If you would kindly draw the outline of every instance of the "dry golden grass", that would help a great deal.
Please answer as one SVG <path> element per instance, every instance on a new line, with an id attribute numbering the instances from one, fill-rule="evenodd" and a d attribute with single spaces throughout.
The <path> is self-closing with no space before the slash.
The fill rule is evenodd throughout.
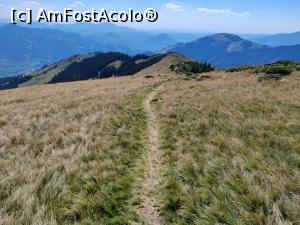
<path id="1" fill-rule="evenodd" d="M 0 224 L 55 224 L 59 223 L 81 221 L 77 216 L 88 217 L 85 213 L 81 214 L 71 207 L 80 207 L 71 201 L 80 199 L 80 190 L 73 197 L 69 189 L 73 185 L 72 180 L 78 177 L 88 183 L 86 176 L 99 178 L 92 171 L 95 166 L 93 161 L 97 159 L 102 163 L 97 166 L 99 176 L 113 176 L 114 171 L 111 167 L 119 167 L 123 169 L 122 165 L 116 165 L 122 154 L 122 147 L 116 146 L 121 143 L 132 141 L 129 145 L 139 141 L 143 133 L 137 135 L 131 133 L 142 127 L 144 122 L 130 117 L 142 109 L 145 87 L 151 86 L 158 81 L 158 78 L 148 80 L 141 76 L 115 78 L 53 85 L 38 86 L 4 91 L 0 91 L 0 203 Z M 133 160 L 138 157 L 129 152 L 128 157 Z M 109 182 L 106 183 L 98 186 L 104 188 Z M 92 170 L 82 173 L 87 167 Z M 84 158 L 90 156 L 91 160 Z M 108 151 L 112 151 L 108 157 Z M 100 155 L 91 156 L 96 153 Z M 135 136 L 136 140 L 132 140 Z M 99 157 L 103 159 L 103 163 Z"/>
<path id="2" fill-rule="evenodd" d="M 160 148 L 159 152 L 151 157 L 159 161 L 157 171 L 163 171 L 163 177 L 156 173 L 155 178 L 163 178 L 160 191 L 160 213 L 164 224 L 269 224 L 276 224 L 296 225 L 300 219 L 300 74 L 295 74 L 277 82 L 268 81 L 259 83 L 253 74 L 228 74 L 221 72 L 210 73 L 212 78 L 201 81 L 183 80 L 169 72 L 168 66 L 181 59 L 173 55 L 134 76 L 22 88 L 0 92 L 0 225 L 47 224 L 143 224 L 138 214 L 144 189 L 144 175 L 152 172 L 144 166 L 147 154 L 146 148 L 149 143 L 149 124 L 158 122 L 158 140 Z M 162 83 L 164 84 L 152 101 L 156 105 L 157 116 L 148 117 L 145 102 L 151 91 Z M 147 74 L 155 77 L 151 79 L 144 79 Z"/>
<path id="3" fill-rule="evenodd" d="M 159 115 L 161 146 L 161 150 L 164 155 L 165 181 L 161 191 L 163 199 L 162 212 L 168 224 L 300 224 L 300 73 L 295 74 L 278 82 L 271 81 L 259 83 L 254 74 L 226 74 L 220 72 L 210 74 L 214 78 L 201 81 L 177 81 L 165 85 L 158 98 L 157 110 Z"/>

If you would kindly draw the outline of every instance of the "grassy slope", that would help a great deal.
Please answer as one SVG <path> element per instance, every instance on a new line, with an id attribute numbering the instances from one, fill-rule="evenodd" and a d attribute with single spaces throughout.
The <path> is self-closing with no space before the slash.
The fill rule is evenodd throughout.
<path id="1" fill-rule="evenodd" d="M 93 53 L 90 54 L 74 56 L 60 61 L 56 63 L 49 65 L 46 66 L 33 72 L 27 74 L 27 75 L 33 77 L 30 80 L 19 85 L 19 87 L 26 87 L 36 85 L 40 85 L 49 83 L 55 76 L 68 68 L 71 64 L 75 62 L 79 63 L 84 60 L 90 58 L 94 57 L 96 55 Z M 170 65 L 171 61 L 176 59 L 178 60 L 182 60 L 185 58 L 184 57 L 173 54 L 171 54 L 168 58 L 167 56 L 167 61 L 165 60 L 157 64 L 162 65 L 163 65 L 164 69 L 169 67 L 165 65 Z M 117 60 L 113 62 L 106 66 L 107 67 L 114 67 L 118 69 L 121 65 L 123 61 Z M 148 60 L 141 60 L 138 62 L 143 63 L 141 62 L 145 62 Z M 157 68 L 161 66 L 155 65 L 153 67 Z M 150 66 L 149 70 L 153 70 L 151 66 Z M 141 71 L 141 74 L 144 74 L 144 71 Z M 149 60 L 153 58 L 148 59 Z"/>
<path id="2" fill-rule="evenodd" d="M 257 82 L 256 77 L 246 74 L 242 75 L 217 73 L 210 73 L 214 78 L 199 82 L 195 81 L 174 80 L 174 74 L 170 74 L 168 65 L 184 60 L 182 57 L 171 55 L 155 65 L 142 71 L 137 76 L 29 87 L 0 92 L 0 224 L 128 224 L 133 221 L 141 223 L 137 213 L 140 192 L 136 189 L 142 181 L 143 165 L 142 155 L 147 137 L 146 116 L 143 103 L 151 88 L 167 79 L 171 81 L 164 84 L 155 101 L 159 119 L 161 148 L 164 157 L 162 170 L 165 178 L 161 190 L 161 212 L 167 224 L 289 224 L 300 219 L 300 171 L 300 145 L 299 141 L 300 125 L 299 72 L 278 82 Z M 155 79 L 145 79 L 145 75 L 154 75 Z"/>
<path id="3" fill-rule="evenodd" d="M 300 219 L 300 95 L 299 87 L 300 83 L 300 74 L 293 75 L 279 82 L 258 83 L 253 75 L 232 75 L 216 73 L 213 79 L 200 82 L 190 81 L 179 82 L 165 85 L 158 98 L 157 109 L 159 113 L 159 118 L 161 137 L 161 150 L 164 154 L 165 174 L 166 178 L 161 190 L 163 201 L 162 212 L 168 224 L 296 224 Z"/>
<path id="4" fill-rule="evenodd" d="M 141 156 L 147 139 L 146 118 L 143 101 L 153 86 L 168 76 L 160 68 L 176 59 L 176 57 L 167 57 L 157 65 L 151 67 L 135 76 L 50 85 L 35 86 L 3 91 L 0 92 L 0 203 L 0 224 L 118 224 L 122 225 L 139 220 L 136 212 L 138 197 L 135 191 L 135 181 L 140 178 L 143 168 Z M 145 80 L 144 76 L 155 71 L 162 71 L 161 76 Z"/>
<path id="5" fill-rule="evenodd" d="M 62 60 L 58 62 L 45 67 L 45 68 L 40 69 L 35 71 L 31 73 L 28 74 L 33 77 L 32 79 L 26 82 L 21 84 L 20 87 L 25 87 L 35 85 L 47 84 L 52 78 L 70 65 L 71 63 L 76 62 L 80 62 L 83 60 L 94 56 L 94 54 L 88 54 L 84 55 L 80 55 Z"/>
<path id="6" fill-rule="evenodd" d="M 127 78 L 109 79 L 101 81 L 90 81 L 56 85 L 38 86 L 0 92 L 0 103 L 1 107 L 0 120 L 0 197 L 1 205 L 0 210 L 1 224 L 96 224 L 126 224 L 130 219 L 135 220 L 136 216 L 130 202 L 134 200 L 131 192 L 133 177 L 131 169 L 142 153 L 146 122 L 143 107 L 143 102 L 148 86 L 152 86 L 157 80 L 146 80 L 142 77 L 129 77 Z"/>

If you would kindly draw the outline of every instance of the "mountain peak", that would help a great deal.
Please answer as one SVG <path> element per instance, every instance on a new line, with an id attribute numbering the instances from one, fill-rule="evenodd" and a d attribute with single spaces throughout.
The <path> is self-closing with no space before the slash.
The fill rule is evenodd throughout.
<path id="1" fill-rule="evenodd" d="M 227 46 L 233 43 L 238 42 L 245 41 L 240 36 L 228 33 L 219 33 L 215 34 L 203 37 L 196 40 L 190 43 L 198 44 L 201 43 L 213 43 L 220 46 Z"/>
<path id="2" fill-rule="evenodd" d="M 216 41 L 221 42 L 234 42 L 243 40 L 240 36 L 228 33 L 219 33 L 209 36 L 206 37 L 209 38 L 210 38 Z"/>

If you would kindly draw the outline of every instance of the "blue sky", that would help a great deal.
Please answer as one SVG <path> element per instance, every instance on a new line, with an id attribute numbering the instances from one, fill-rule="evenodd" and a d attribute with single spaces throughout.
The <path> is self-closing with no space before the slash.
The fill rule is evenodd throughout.
<path id="1" fill-rule="evenodd" d="M 270 33 L 291 32 L 300 31 L 300 0 L 187 0 L 183 1 L 159 0 L 111 0 L 107 1 L 97 0 L 54 0 L 50 1 L 40 0 L 30 0 L 26 1 L 16 0 L 1 0 L 0 5 L 0 18 L 8 18 L 10 15 L 10 7 L 14 7 L 20 9 L 28 7 L 35 9 L 43 8 L 51 10 L 61 10 L 65 7 L 72 7 L 81 10 L 85 10 L 93 8 L 98 9 L 103 7 L 109 10 L 125 10 L 129 8 L 139 10 L 143 10 L 149 7 L 156 9 L 159 13 L 159 20 L 153 24 L 146 23 L 138 24 L 132 24 L 128 23 L 123 25 L 139 29 L 169 31 L 192 32 L 222 32 L 245 33 Z"/>

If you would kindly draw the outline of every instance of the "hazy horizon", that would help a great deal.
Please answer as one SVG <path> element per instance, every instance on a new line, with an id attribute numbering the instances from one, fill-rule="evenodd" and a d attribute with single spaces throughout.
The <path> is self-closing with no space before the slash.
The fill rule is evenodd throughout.
<path id="1" fill-rule="evenodd" d="M 293 0 L 288 0 L 284 2 L 279 0 L 275 0 L 271 3 L 267 0 L 247 0 L 243 1 L 233 0 L 216 1 L 206 0 L 199 1 L 191 0 L 183 1 L 155 0 L 150 3 L 145 1 L 141 2 L 136 0 L 124 1 L 120 2 L 115 0 L 107 2 L 108 1 L 100 2 L 93 0 L 88 2 L 84 1 L 72 1 L 66 0 L 60 1 L 56 0 L 51 2 L 43 0 L 31 1 L 27 1 L 23 2 L 19 0 L 3 0 L 0 4 L 0 18 L 10 19 L 10 8 L 24 9 L 27 7 L 37 10 L 40 8 L 44 8 L 48 10 L 61 10 L 67 7 L 82 11 L 93 8 L 98 9 L 103 7 L 109 10 L 126 10 L 130 8 L 137 10 L 143 10 L 150 7 L 158 11 L 159 15 L 158 21 L 154 23 L 124 23 L 116 25 L 125 26 L 139 30 L 187 33 L 219 33 L 221 32 L 243 34 L 264 34 L 287 33 L 300 31 L 300 15 L 297 10 L 300 6 L 300 2 Z"/>
<path id="2" fill-rule="evenodd" d="M 141 27 L 128 24 L 124 23 L 109 23 L 111 24 L 120 27 L 124 27 L 132 29 L 139 31 L 149 32 L 153 32 L 158 34 L 161 33 L 172 33 L 177 34 L 175 33 L 182 34 L 193 34 L 197 35 L 197 34 L 201 35 L 205 34 L 210 35 L 208 34 L 225 33 L 230 33 L 238 35 L 269 35 L 282 34 L 286 34 L 300 32 L 300 28 L 297 30 L 285 32 L 264 33 L 239 32 L 221 31 L 216 30 L 214 31 L 197 31 L 187 30 L 187 31 L 168 29 L 153 29 L 145 27 Z M 6 18 L 0 18 L 0 22 L 10 24 L 10 19 Z M 27 27 L 31 27 L 31 25 L 25 24 L 18 24 L 18 25 Z M 47 25 L 51 28 L 52 25 L 59 24 L 57 23 L 48 23 Z M 62 25 L 81 24 L 79 23 L 69 23 L 68 24 L 64 24 Z M 98 25 L 95 22 L 94 26 Z M 93 23 L 88 23 L 91 24 Z"/>

